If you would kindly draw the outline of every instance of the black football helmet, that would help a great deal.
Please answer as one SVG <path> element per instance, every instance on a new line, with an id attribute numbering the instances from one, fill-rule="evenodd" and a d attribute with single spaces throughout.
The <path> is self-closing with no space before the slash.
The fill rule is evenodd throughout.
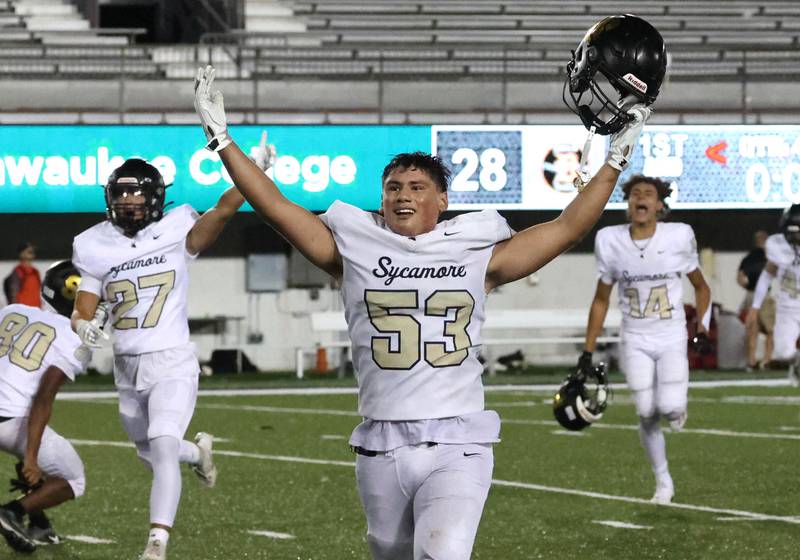
<path id="1" fill-rule="evenodd" d="M 578 368 L 566 378 L 553 399 L 553 409 L 556 420 L 565 428 L 572 431 L 579 431 L 600 420 L 607 405 L 608 393 L 608 385 L 604 363 L 597 366 Z M 593 386 L 587 388 L 587 382 L 591 382 Z"/>
<path id="2" fill-rule="evenodd" d="M 788 242 L 793 245 L 800 245 L 800 204 L 793 204 L 784 210 L 779 221 L 779 228 Z"/>
<path id="3" fill-rule="evenodd" d="M 42 297 L 55 311 L 64 316 L 69 317 L 72 313 L 79 286 L 81 281 L 81 277 L 79 272 L 70 260 L 63 260 L 52 264 L 45 273 L 41 289 Z"/>
<path id="4" fill-rule="evenodd" d="M 126 235 L 131 236 L 151 223 L 160 220 L 163 215 L 166 186 L 161 173 L 153 166 L 141 159 L 131 157 L 111 173 L 105 186 L 105 196 L 107 216 L 112 222 L 123 230 Z M 132 202 L 132 197 L 143 196 L 143 202 Z"/>
<path id="5" fill-rule="evenodd" d="M 597 134 L 606 135 L 619 131 L 632 118 L 626 113 L 631 106 L 638 103 L 650 105 L 656 100 L 666 72 L 667 58 L 665 45 L 662 36 L 653 26 L 643 19 L 632 14 L 605 17 L 588 30 L 567 64 L 567 75 L 563 91 L 563 99 L 567 106 L 579 116 L 587 129 L 594 127 Z"/>

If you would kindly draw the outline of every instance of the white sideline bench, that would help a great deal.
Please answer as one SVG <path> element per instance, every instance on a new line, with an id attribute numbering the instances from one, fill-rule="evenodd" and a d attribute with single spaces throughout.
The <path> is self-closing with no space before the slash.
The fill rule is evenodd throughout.
<path id="1" fill-rule="evenodd" d="M 482 330 L 483 338 L 482 347 L 490 375 L 494 375 L 494 359 L 490 347 L 499 346 L 541 344 L 582 343 L 588 318 L 588 308 L 577 309 L 490 310 L 486 310 L 487 317 Z M 314 336 L 314 350 L 309 350 L 307 346 L 296 348 L 296 372 L 298 379 L 304 376 L 304 356 L 321 347 L 342 350 L 339 368 L 339 376 L 343 375 L 350 347 L 350 341 L 346 339 L 347 329 L 343 310 L 311 313 L 311 330 Z M 618 335 L 622 317 L 619 309 L 609 309 L 604 325 L 605 335 L 598 337 L 597 343 L 618 343 L 620 339 Z M 501 330 L 535 332 L 522 336 L 491 336 L 492 332 Z M 325 333 L 344 335 L 341 341 L 324 342 L 320 340 Z M 553 335 L 552 331 L 572 331 L 571 335 Z"/>

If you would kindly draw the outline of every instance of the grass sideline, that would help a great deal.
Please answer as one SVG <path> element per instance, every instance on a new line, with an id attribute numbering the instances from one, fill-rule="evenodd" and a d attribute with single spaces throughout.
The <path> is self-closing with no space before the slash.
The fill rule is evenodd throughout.
<path id="1" fill-rule="evenodd" d="M 295 388 L 316 387 L 356 387 L 356 380 L 351 374 L 341 379 L 337 378 L 337 371 L 333 370 L 323 373 L 308 371 L 303 379 L 297 379 L 293 370 L 230 374 L 218 374 L 200 377 L 200 389 L 278 388 L 289 387 Z M 484 374 L 483 379 L 484 385 L 531 385 L 560 383 L 568 374 L 571 369 L 567 366 L 530 366 L 522 370 L 499 373 L 494 377 Z M 755 373 L 746 373 L 741 370 L 691 370 L 689 381 L 753 379 L 778 379 L 786 377 L 786 373 L 781 370 L 771 370 Z M 78 376 L 74 383 L 64 386 L 61 391 L 113 390 L 113 375 L 88 374 Z M 624 383 L 624 377 L 620 371 L 610 371 L 609 376 L 610 383 Z"/>
<path id="2" fill-rule="evenodd" d="M 553 421 L 548 391 L 520 389 L 487 394 L 487 407 L 498 411 L 503 419 L 502 442 L 495 447 L 495 483 L 490 493 L 473 554 L 473 560 L 603 557 L 616 560 L 762 560 L 795 557 L 800 545 L 800 520 L 796 486 L 800 439 L 800 391 L 786 387 L 720 387 L 690 390 L 690 418 L 684 433 L 665 433 L 676 492 L 675 507 L 657 507 L 647 502 L 653 490 L 652 475 L 639 444 L 633 403 L 627 391 L 618 390 L 602 422 L 577 436 L 560 429 Z M 284 560 L 368 560 L 364 520 L 355 486 L 352 454 L 345 440 L 358 420 L 355 394 L 331 394 L 214 396 L 201 394 L 188 434 L 201 430 L 213 432 L 220 477 L 215 490 L 202 489 L 188 469 L 182 469 L 184 494 L 170 545 L 169 560 L 229 560 L 233 558 Z M 62 534 L 114 541 L 105 545 L 73 541 L 35 552 L 37 558 L 96 560 L 137 558 L 145 544 L 150 476 L 127 443 L 118 421 L 116 399 L 88 399 L 56 402 L 52 427 L 74 442 L 86 465 L 87 496 L 52 511 L 53 523 Z M 513 382 L 548 379 L 548 374 L 504 377 Z M 14 459 L 1 455 L 0 473 L 12 474 Z"/>

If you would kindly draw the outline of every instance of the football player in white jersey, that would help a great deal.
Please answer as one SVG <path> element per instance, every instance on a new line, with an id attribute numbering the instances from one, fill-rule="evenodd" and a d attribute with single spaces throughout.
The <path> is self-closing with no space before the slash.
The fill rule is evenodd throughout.
<path id="1" fill-rule="evenodd" d="M 397 155 L 383 170 L 381 212 L 371 213 L 337 201 L 320 217 L 285 199 L 275 184 L 252 164 L 228 135 L 221 92 L 211 90 L 213 68 L 199 70 L 195 104 L 211 149 L 217 150 L 235 183 L 261 217 L 318 267 L 340 280 L 359 388 L 359 412 L 365 420 L 355 428 L 349 442 L 356 453 L 356 478 L 367 521 L 367 537 L 373 558 L 383 560 L 403 558 L 460 560 L 469 558 L 493 472 L 493 444 L 499 441 L 500 420 L 496 412 L 485 410 L 481 375 L 483 368 L 477 359 L 486 294 L 498 286 L 528 276 L 577 242 L 598 220 L 650 111 L 639 104 L 629 110 L 630 119 L 611 139 L 607 160 L 592 180 L 557 219 L 515 233 L 495 210 L 470 213 L 439 223 L 440 214 L 447 209 L 449 172 L 439 159 L 421 152 Z"/>
<path id="2" fill-rule="evenodd" d="M 59 540 L 42 511 L 84 494 L 85 480 L 83 463 L 71 444 L 47 425 L 56 394 L 63 383 L 74 380 L 75 376 L 86 368 L 91 352 L 71 329 L 69 320 L 80 279 L 79 273 L 70 261 L 61 261 L 50 267 L 45 274 L 42 286 L 43 309 L 15 303 L 0 310 L 0 449 L 21 459 L 20 480 L 14 482 L 27 493 L 20 499 L 4 504 L 0 509 L 0 531 L 14 550 L 31 553 L 39 544 L 56 544 Z M 27 513 L 31 524 L 25 528 L 24 517 Z"/>
<path id="3" fill-rule="evenodd" d="M 789 362 L 789 379 L 791 384 L 796 387 L 800 386 L 800 378 L 798 373 L 800 366 L 800 354 L 797 349 L 797 343 L 800 336 L 800 286 L 798 282 L 800 275 L 800 204 L 793 204 L 784 210 L 779 222 L 780 233 L 774 234 L 768 237 L 765 248 L 767 264 L 759 277 L 755 290 L 751 308 L 746 319 L 747 324 L 751 325 L 758 321 L 758 312 L 765 299 L 772 281 L 776 277 L 780 278 L 779 289 L 776 298 L 776 315 L 775 319 L 773 357 L 776 361 Z"/>
<path id="4" fill-rule="evenodd" d="M 83 277 L 72 318 L 73 328 L 87 345 L 96 345 L 106 336 L 102 328 L 105 301 L 110 303 L 111 326 L 114 334 L 114 376 L 119 395 L 119 413 L 125 431 L 136 447 L 138 456 L 153 473 L 150 501 L 150 531 L 142 560 L 165 559 L 169 532 L 173 524 L 181 494 L 181 477 L 179 463 L 188 463 L 206 486 L 213 487 L 218 473 L 212 458 L 212 438 L 208 433 L 198 432 L 194 443 L 183 439 L 195 407 L 200 368 L 189 335 L 187 312 L 188 265 L 218 237 L 227 222 L 245 201 L 235 187 L 225 191 L 215 206 L 200 216 L 190 205 L 182 205 L 164 214 L 165 183 L 159 171 L 142 159 L 129 159 L 111 173 L 105 188 L 108 220 L 94 226 L 77 236 L 73 245 L 73 261 Z M 268 159 L 260 158 L 263 165 L 269 165 Z"/>
<path id="5" fill-rule="evenodd" d="M 584 351 L 578 362 L 578 368 L 590 367 L 597 338 L 602 330 L 614 284 L 618 283 L 619 304 L 622 314 L 620 361 L 628 385 L 634 396 L 639 423 L 640 440 L 650 461 L 656 480 L 656 489 L 651 501 L 661 504 L 670 503 L 674 494 L 674 485 L 668 469 L 665 441 L 660 422 L 665 418 L 675 430 L 681 429 L 687 418 L 688 367 L 686 322 L 683 304 L 683 276 L 687 277 L 694 289 L 698 321 L 692 343 L 699 351 L 708 352 L 707 330 L 709 326 L 711 297 L 710 290 L 699 267 L 694 232 L 688 224 L 666 223 L 659 220 L 668 210 L 665 201 L 671 191 L 668 183 L 656 178 L 637 175 L 625 182 L 623 189 L 628 205 L 628 224 L 605 227 L 598 231 L 595 240 L 598 281 L 589 316 Z"/>

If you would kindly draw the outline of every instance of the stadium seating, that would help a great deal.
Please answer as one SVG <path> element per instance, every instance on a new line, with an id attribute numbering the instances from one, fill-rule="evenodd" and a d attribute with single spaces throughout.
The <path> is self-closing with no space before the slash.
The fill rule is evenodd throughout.
<path id="1" fill-rule="evenodd" d="M 281 114 L 316 111 L 300 102 L 295 105 L 274 94 L 274 89 L 291 90 L 312 82 L 322 85 L 332 80 L 349 84 L 330 93 L 341 97 L 331 105 L 343 107 L 361 120 L 363 114 L 402 113 L 401 122 L 417 122 L 426 113 L 486 112 L 487 123 L 493 119 L 488 112 L 499 111 L 507 123 L 511 113 L 524 121 L 528 113 L 550 113 L 557 108 L 567 60 L 583 31 L 604 15 L 630 10 L 630 4 L 609 0 L 590 2 L 470 0 L 298 0 L 290 3 L 267 0 L 244 1 L 245 29 L 205 36 L 198 45 L 142 45 L 135 42 L 136 30 L 93 30 L 70 0 L 0 0 L 0 80 L 22 76 L 39 78 L 115 80 L 124 77 L 150 80 L 152 95 L 124 85 L 135 98 L 130 105 L 153 111 L 169 111 L 173 108 L 161 105 L 171 80 L 191 80 L 197 66 L 213 62 L 221 79 L 248 81 L 230 96 L 231 109 L 249 111 L 262 105 Z M 800 69 L 800 9 L 794 0 L 704 2 L 670 0 L 657 3 L 641 3 L 636 10 L 661 29 L 670 51 L 669 81 L 681 84 L 682 99 L 672 99 L 668 83 L 660 102 L 662 117 L 682 114 L 699 103 L 703 83 L 714 82 L 717 94 L 705 112 L 775 112 L 750 101 L 749 83 L 770 83 L 784 101 L 780 111 L 800 108 L 800 86 L 795 85 Z M 393 105 L 393 86 L 399 80 L 416 80 L 424 88 L 452 90 L 457 82 L 462 103 L 423 107 L 415 117 L 403 103 Z M 0 105 L 0 112 L 36 108 L 13 95 Z M 361 83 L 374 92 L 364 104 L 345 97 Z M 482 87 L 485 97 L 496 92 L 504 99 L 475 102 Z M 335 109 L 323 106 L 318 109 L 334 120 Z"/>

